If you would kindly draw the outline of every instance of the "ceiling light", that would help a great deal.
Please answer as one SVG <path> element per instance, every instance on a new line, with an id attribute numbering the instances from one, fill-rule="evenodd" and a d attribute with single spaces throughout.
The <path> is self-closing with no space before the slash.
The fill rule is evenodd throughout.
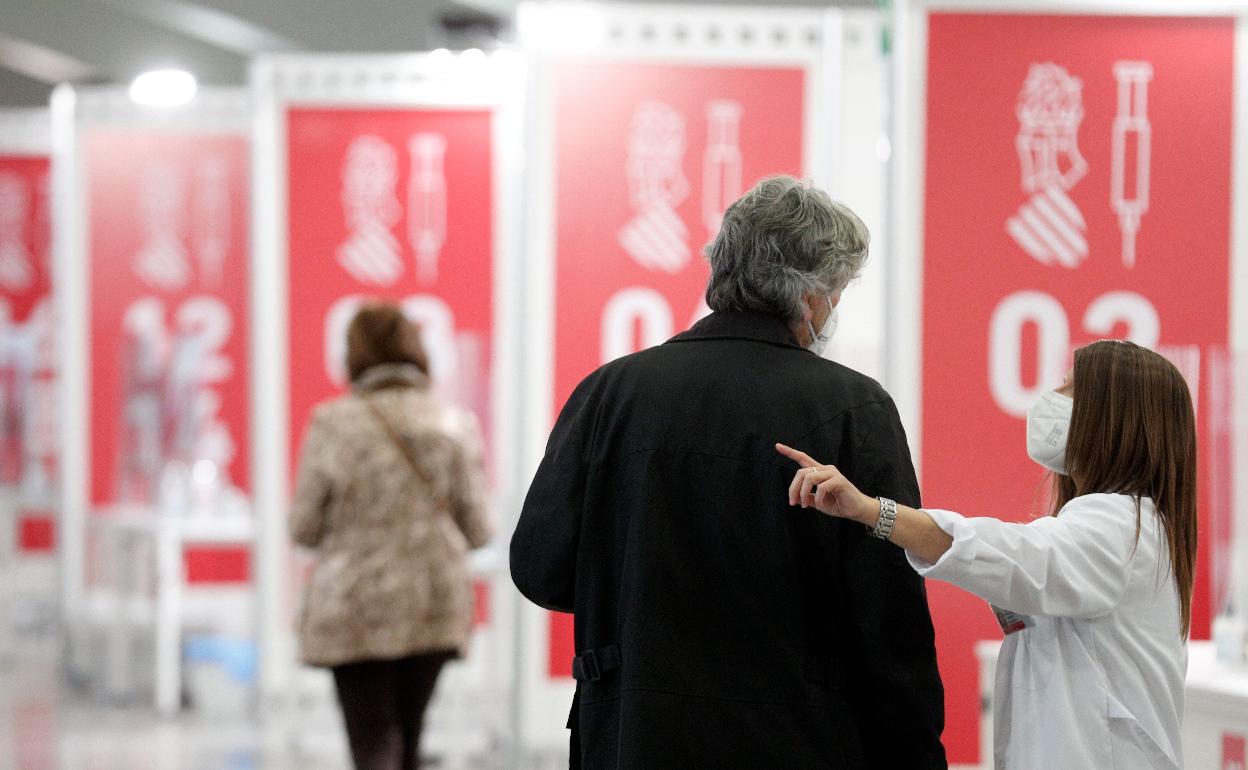
<path id="1" fill-rule="evenodd" d="M 607 19 L 605 9 L 598 4 L 587 2 L 564 2 L 555 1 L 542 3 L 523 2 L 519 5 L 517 23 L 520 39 L 525 45 L 541 52 L 580 53 L 596 50 L 607 39 Z"/>
<path id="2" fill-rule="evenodd" d="M 129 94 L 133 101 L 144 106 L 167 107 L 177 106 L 189 102 L 195 95 L 197 88 L 196 80 L 189 72 L 173 69 L 148 71 L 135 78 L 130 87 Z"/>

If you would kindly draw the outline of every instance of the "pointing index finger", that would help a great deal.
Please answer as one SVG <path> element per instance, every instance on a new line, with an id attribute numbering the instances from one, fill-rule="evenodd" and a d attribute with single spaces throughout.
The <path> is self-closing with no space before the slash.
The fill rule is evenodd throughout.
<path id="1" fill-rule="evenodd" d="M 819 465 L 815 460 L 805 453 L 782 444 L 778 443 L 774 446 L 778 452 L 806 468 L 815 467 Z"/>

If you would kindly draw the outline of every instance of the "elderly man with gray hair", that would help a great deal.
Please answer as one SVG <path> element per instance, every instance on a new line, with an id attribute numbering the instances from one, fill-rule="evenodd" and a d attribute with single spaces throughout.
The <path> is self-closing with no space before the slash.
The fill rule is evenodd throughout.
<path id="1" fill-rule="evenodd" d="M 570 717 L 572 767 L 615 770 L 813 768 L 844 770 L 924 770 L 947 767 L 942 744 L 943 698 L 924 586 L 900 553 L 855 524 L 784 504 L 793 469 L 772 447 L 779 441 L 835 464 L 872 494 L 919 506 L 919 491 L 897 409 L 879 383 L 820 356 L 836 325 L 836 305 L 867 259 L 869 233 L 857 215 L 822 192 L 788 177 L 767 178 L 730 206 L 707 254 L 712 270 L 705 297 L 713 313 L 665 344 L 616 360 L 595 371 L 577 387 L 558 418 L 511 542 L 512 578 L 525 597 L 548 609 L 574 613 L 577 687 Z"/>

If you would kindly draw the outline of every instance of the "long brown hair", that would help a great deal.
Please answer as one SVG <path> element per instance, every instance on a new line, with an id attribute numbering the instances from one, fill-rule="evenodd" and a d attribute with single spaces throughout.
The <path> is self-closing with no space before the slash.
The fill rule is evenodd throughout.
<path id="1" fill-rule="evenodd" d="M 1140 498 L 1151 498 L 1168 539 L 1170 563 L 1181 603 L 1181 632 L 1185 637 L 1190 631 L 1192 598 L 1197 549 L 1197 447 L 1195 417 L 1189 388 L 1179 371 L 1161 355 L 1132 343 L 1119 341 L 1098 341 L 1075 351 L 1073 372 L 1074 402 L 1066 453 L 1067 475 L 1055 475 L 1054 515 L 1072 498 L 1091 493 L 1115 493 L 1135 496 L 1137 505 L 1136 537 L 1140 530 Z"/>

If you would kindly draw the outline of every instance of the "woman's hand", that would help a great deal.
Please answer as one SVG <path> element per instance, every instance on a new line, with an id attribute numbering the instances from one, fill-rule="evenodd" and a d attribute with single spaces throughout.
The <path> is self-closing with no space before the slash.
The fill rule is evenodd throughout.
<path id="1" fill-rule="evenodd" d="M 797 462 L 800 466 L 789 488 L 789 504 L 815 508 L 831 517 L 851 519 L 872 528 L 876 525 L 879 515 L 879 500 L 864 495 L 833 466 L 820 464 L 808 455 L 782 444 L 775 444 L 779 453 Z"/>

